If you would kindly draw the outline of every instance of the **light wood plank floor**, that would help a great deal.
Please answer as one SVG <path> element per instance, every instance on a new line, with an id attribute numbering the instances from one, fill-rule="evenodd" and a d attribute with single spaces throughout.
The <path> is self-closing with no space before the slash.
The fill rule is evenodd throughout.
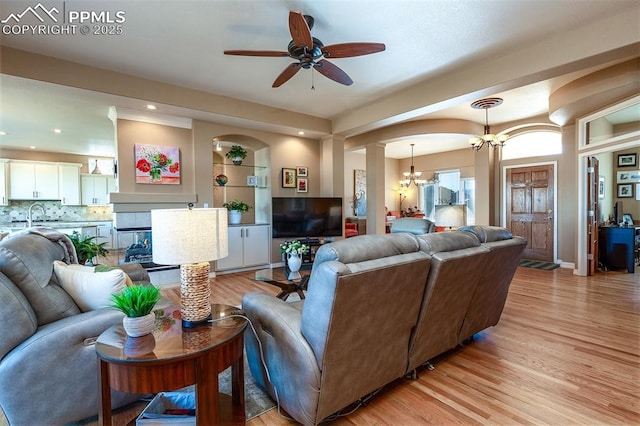
<path id="1" fill-rule="evenodd" d="M 640 275 L 621 272 L 598 273 L 595 277 L 577 277 L 568 268 L 546 271 L 520 267 L 515 275 L 500 324 L 478 334 L 474 341 L 434 360 L 435 371 L 422 370 L 415 381 L 401 379 L 388 386 L 366 406 L 332 423 L 336 425 L 424 425 L 431 424 L 542 425 L 640 425 Z M 213 282 L 212 301 L 239 306 L 243 294 L 250 291 L 265 291 L 276 295 L 278 290 L 274 287 L 251 280 L 252 272 L 218 276 Z M 249 426 L 295 424 L 282 416 L 274 409 L 248 422 Z"/>

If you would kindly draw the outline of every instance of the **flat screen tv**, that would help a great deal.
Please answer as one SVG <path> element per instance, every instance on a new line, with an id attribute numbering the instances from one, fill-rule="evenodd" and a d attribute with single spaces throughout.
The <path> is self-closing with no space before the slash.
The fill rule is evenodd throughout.
<path id="1" fill-rule="evenodd" d="M 310 238 L 336 236 L 342 236 L 342 198 L 336 197 L 273 197 L 272 202 L 272 237 L 277 238 Z"/>

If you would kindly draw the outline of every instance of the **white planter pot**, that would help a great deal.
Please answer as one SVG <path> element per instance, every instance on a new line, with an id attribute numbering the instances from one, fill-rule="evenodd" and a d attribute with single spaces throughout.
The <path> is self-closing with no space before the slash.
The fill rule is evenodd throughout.
<path id="1" fill-rule="evenodd" d="M 155 326 L 155 314 L 156 313 L 152 312 L 145 316 L 139 317 L 130 318 L 132 317 L 123 317 L 123 326 L 128 336 L 133 337 L 137 337 L 146 335 L 152 332 Z"/>
<path id="2" fill-rule="evenodd" d="M 230 210 L 229 213 L 229 224 L 240 224 L 242 219 L 242 212 L 237 210 Z"/>
<path id="3" fill-rule="evenodd" d="M 291 272 L 297 272 L 300 270 L 302 262 L 300 255 L 296 254 L 289 254 L 288 260 L 287 261 L 288 267 Z"/>

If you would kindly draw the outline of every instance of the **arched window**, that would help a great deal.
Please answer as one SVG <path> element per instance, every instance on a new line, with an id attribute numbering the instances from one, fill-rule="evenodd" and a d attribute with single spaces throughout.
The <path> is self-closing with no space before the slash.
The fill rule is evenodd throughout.
<path id="1" fill-rule="evenodd" d="M 560 132 L 544 131 L 534 131 L 519 134 L 511 137 L 502 149 L 502 159 L 505 160 L 529 157 L 562 154 L 562 142 Z"/>

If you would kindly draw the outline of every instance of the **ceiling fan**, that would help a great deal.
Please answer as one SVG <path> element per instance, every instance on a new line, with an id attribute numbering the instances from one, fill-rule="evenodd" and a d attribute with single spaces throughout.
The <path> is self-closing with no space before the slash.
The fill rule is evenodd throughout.
<path id="1" fill-rule="evenodd" d="M 286 51 L 225 50 L 223 54 L 245 56 L 280 57 L 289 57 L 298 61 L 289 65 L 275 80 L 272 87 L 279 87 L 293 77 L 301 68 L 308 69 L 313 68 L 326 77 L 343 85 L 350 85 L 354 82 L 343 70 L 324 58 L 346 58 L 376 53 L 385 50 L 385 45 L 381 43 L 353 42 L 325 46 L 319 39 L 312 37 L 311 32 L 315 19 L 309 15 L 304 15 L 300 12 L 290 11 L 289 16 L 289 28 L 292 38 Z"/>

